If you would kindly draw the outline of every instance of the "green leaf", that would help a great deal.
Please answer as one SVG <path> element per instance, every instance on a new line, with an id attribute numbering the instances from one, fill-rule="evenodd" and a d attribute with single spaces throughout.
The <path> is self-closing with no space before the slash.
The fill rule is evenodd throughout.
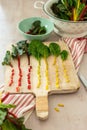
<path id="1" fill-rule="evenodd" d="M 5 120 L 7 114 L 7 110 L 5 109 L 0 109 L 0 127 L 2 125 L 4 120 Z"/>
<path id="2" fill-rule="evenodd" d="M 41 41 L 37 40 L 32 40 L 29 45 L 28 48 L 28 53 L 29 51 L 30 55 L 34 56 L 37 60 L 40 60 L 42 56 L 41 55 L 38 51 L 38 50 L 42 45 L 43 43 Z"/>
<path id="3" fill-rule="evenodd" d="M 22 40 L 24 41 L 20 41 L 17 43 L 17 47 L 18 55 L 20 55 L 20 56 L 28 52 L 27 51 L 28 44 L 26 40 Z"/>
<path id="4" fill-rule="evenodd" d="M 13 58 L 17 57 L 18 53 L 17 47 L 14 45 L 12 45 L 12 53 L 11 54 Z"/>
<path id="5" fill-rule="evenodd" d="M 11 63 L 11 55 L 10 51 L 6 51 L 6 53 L 4 59 L 2 63 L 2 65 L 10 65 Z"/>
<path id="6" fill-rule="evenodd" d="M 60 53 L 60 55 L 62 59 L 62 60 L 66 60 L 68 56 L 68 51 L 64 50 Z"/>
<path id="7" fill-rule="evenodd" d="M 50 43 L 49 47 L 51 54 L 57 57 L 57 55 L 58 57 L 61 51 L 61 49 L 59 45 L 55 43 Z"/>
<path id="8" fill-rule="evenodd" d="M 49 47 L 43 44 L 42 45 L 39 49 L 38 47 L 38 52 L 40 53 L 43 58 L 48 58 L 49 55 L 50 57 L 50 52 Z"/>
<path id="9" fill-rule="evenodd" d="M 46 33 L 46 29 L 44 25 L 43 27 L 40 27 L 39 32 L 39 34 L 45 34 Z"/>
<path id="10" fill-rule="evenodd" d="M 37 35 L 39 31 L 40 27 L 35 27 L 32 31 L 32 35 Z"/>
<path id="11" fill-rule="evenodd" d="M 15 105 L 11 104 L 6 104 L 0 103 L 0 108 L 5 109 L 10 108 L 12 108 L 17 107 Z"/>
<path id="12" fill-rule="evenodd" d="M 41 25 L 41 21 L 39 20 L 35 20 L 37 21 L 33 22 L 32 26 L 36 27 L 35 28 Z"/>
<path id="13" fill-rule="evenodd" d="M 11 122 L 7 119 L 6 119 L 2 125 L 2 127 L 1 125 L 2 130 L 21 130 L 19 129 Z"/>
<path id="14" fill-rule="evenodd" d="M 73 5 L 73 0 L 67 0 L 69 6 L 72 7 Z"/>

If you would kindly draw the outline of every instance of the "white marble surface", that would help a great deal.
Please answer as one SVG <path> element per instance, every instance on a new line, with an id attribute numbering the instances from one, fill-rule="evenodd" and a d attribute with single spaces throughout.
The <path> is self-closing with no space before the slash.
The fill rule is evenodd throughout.
<path id="1" fill-rule="evenodd" d="M 74 130 L 86 130 L 87 128 L 87 92 L 84 88 L 82 84 L 79 86 L 81 86 L 78 92 L 72 94 L 54 95 L 49 96 L 49 117 L 47 120 L 43 121 L 38 120 L 35 114 L 35 110 L 33 113 L 26 123 L 26 125 L 28 128 L 32 128 L 32 130 Z M 18 31 L 17 26 L 18 23 L 21 19 L 29 17 L 36 16 L 47 17 L 43 11 L 44 10 L 36 9 L 35 9 L 33 5 L 36 0 L 0 0 L 0 85 L 4 84 L 4 68 L 1 64 L 2 61 L 6 50 L 6 46 L 11 43 L 14 43 L 20 40 L 24 39 Z M 79 71 L 83 73 L 83 74 L 87 79 L 87 54 L 85 54 L 82 61 Z M 48 40 L 49 41 L 57 41 L 59 37 L 58 37 L 54 32 Z M 63 108 L 59 108 L 61 112 L 57 112 L 53 109 L 58 106 L 56 105 L 59 103 L 65 104 Z M 42 0 L 45 2 L 46 2 L 46 0 Z"/>

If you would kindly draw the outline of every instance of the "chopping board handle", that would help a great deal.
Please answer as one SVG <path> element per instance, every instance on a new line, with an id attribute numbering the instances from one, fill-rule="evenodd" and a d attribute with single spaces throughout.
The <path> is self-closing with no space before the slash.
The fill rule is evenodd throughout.
<path id="1" fill-rule="evenodd" d="M 43 120 L 47 118 L 48 116 L 48 95 L 44 95 L 46 96 L 36 96 L 36 111 L 37 117 L 38 117 Z"/>

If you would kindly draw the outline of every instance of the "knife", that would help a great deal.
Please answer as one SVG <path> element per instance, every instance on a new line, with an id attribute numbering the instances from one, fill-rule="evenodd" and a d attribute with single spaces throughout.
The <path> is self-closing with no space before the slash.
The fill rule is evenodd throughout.
<path id="1" fill-rule="evenodd" d="M 79 78 L 83 84 L 86 89 L 87 89 L 87 79 L 80 73 L 78 74 Z"/>

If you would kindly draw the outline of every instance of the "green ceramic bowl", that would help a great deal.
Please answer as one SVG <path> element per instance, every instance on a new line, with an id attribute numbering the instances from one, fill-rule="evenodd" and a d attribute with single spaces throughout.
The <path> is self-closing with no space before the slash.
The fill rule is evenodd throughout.
<path id="1" fill-rule="evenodd" d="M 25 38 L 25 39 L 32 40 L 36 39 L 39 40 L 43 41 L 43 40 L 47 39 L 50 35 L 54 28 L 54 24 L 49 20 L 51 19 L 48 19 L 40 17 L 30 17 L 32 18 L 23 19 L 23 20 L 19 22 L 18 27 L 18 28 L 20 32 Z M 46 30 L 46 33 L 45 34 L 37 35 L 25 34 L 27 33 L 24 33 L 29 31 L 30 28 L 31 30 L 32 23 L 36 21 L 36 20 L 40 20 L 41 22 L 41 26 L 45 26 Z"/>

